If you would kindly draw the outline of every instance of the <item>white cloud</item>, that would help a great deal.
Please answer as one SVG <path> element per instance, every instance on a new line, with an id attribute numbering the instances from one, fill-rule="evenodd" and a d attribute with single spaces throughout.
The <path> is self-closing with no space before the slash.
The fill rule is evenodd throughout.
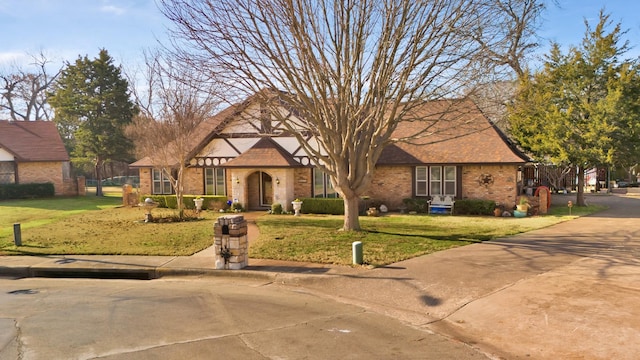
<path id="1" fill-rule="evenodd" d="M 101 13 L 102 12 L 111 13 L 117 15 L 123 15 L 126 11 L 124 8 L 115 6 L 113 5 L 105 5 L 100 8 Z"/>
<path id="2" fill-rule="evenodd" d="M 0 68 L 13 67 L 17 66 L 19 67 L 23 65 L 28 63 L 31 59 L 27 53 L 16 51 L 8 51 L 6 52 L 0 52 Z"/>

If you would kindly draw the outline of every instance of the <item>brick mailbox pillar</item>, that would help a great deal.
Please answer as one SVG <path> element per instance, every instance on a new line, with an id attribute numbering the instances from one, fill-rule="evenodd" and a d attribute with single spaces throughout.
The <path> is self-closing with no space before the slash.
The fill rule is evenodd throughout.
<path id="1" fill-rule="evenodd" d="M 216 269 L 229 269 L 236 270 L 244 268 L 248 265 L 248 250 L 247 223 L 242 215 L 229 215 L 220 217 L 214 225 L 214 238 L 215 260 Z"/>

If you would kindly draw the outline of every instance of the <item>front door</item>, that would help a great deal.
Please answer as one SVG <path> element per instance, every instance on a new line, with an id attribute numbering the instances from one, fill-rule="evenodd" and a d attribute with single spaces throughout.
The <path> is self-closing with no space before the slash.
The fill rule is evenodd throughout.
<path id="1" fill-rule="evenodd" d="M 273 184 L 272 177 L 264 172 L 260 172 L 261 181 L 260 182 L 260 197 L 261 201 L 260 205 L 263 207 L 268 207 L 272 205 L 273 201 Z"/>

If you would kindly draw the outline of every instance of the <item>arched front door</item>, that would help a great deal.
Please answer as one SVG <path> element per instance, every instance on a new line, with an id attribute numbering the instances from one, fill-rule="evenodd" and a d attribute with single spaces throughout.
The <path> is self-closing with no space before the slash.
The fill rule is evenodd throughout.
<path id="1" fill-rule="evenodd" d="M 272 177 L 268 174 L 261 171 L 251 173 L 248 178 L 248 209 L 255 210 L 269 208 L 273 202 L 273 196 L 274 194 Z"/>

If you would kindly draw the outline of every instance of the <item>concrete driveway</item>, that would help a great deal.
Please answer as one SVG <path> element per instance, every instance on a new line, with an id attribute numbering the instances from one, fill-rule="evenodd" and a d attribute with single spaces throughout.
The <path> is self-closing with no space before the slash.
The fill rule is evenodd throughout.
<path id="1" fill-rule="evenodd" d="M 403 320 L 415 326 L 446 335 L 469 344 L 495 359 L 638 359 L 640 355 L 640 255 L 640 198 L 593 195 L 587 197 L 587 202 L 608 205 L 609 209 L 597 214 L 513 237 L 448 250 L 398 263 L 387 267 L 319 277 L 282 277 L 281 282 L 289 285 L 300 286 L 340 301 L 358 305 Z M 554 200 L 565 204 L 576 197 L 557 195 Z"/>

